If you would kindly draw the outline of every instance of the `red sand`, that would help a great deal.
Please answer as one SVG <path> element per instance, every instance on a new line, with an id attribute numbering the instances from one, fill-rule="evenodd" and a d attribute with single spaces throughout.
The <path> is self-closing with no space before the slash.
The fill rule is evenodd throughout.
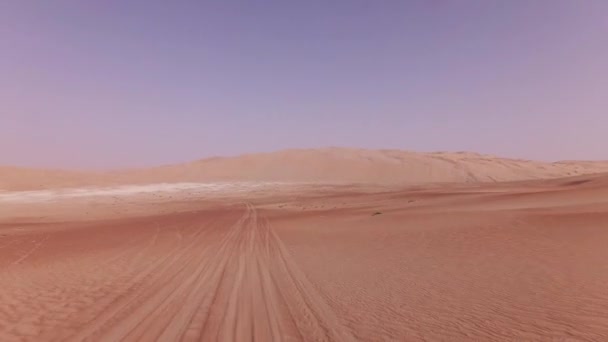
<path id="1" fill-rule="evenodd" d="M 407 189 L 340 187 L 332 189 L 304 188 L 292 191 L 220 198 L 140 197 L 132 199 L 87 200 L 81 199 L 35 203 L 0 203 L 0 341 L 160 340 L 247 341 L 401 341 L 608 340 L 608 177 L 590 176 L 585 178 L 486 185 L 427 186 Z"/>

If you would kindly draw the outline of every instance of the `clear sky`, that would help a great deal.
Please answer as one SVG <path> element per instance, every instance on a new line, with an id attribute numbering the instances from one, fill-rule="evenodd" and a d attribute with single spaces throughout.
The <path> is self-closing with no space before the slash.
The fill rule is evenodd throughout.
<path id="1" fill-rule="evenodd" d="M 576 159 L 608 159 L 608 1 L 427 0 L 415 1 L 324 0 L 294 1 L 84 1 L 8 0 L 0 2 L 0 164 L 51 167 L 107 168 L 154 165 L 192 160 L 215 155 L 230 155 L 287 148 L 335 146 L 404 149 L 421 151 L 464 150 L 543 160 Z"/>

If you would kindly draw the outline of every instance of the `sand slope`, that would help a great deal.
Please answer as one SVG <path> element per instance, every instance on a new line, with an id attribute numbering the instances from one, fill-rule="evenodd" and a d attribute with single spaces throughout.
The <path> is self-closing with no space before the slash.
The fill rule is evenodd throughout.
<path id="1" fill-rule="evenodd" d="M 472 153 L 420 153 L 392 150 L 371 150 L 336 148 L 292 150 L 269 153 L 253 154 L 227 158 L 212 158 L 189 163 L 145 169 L 118 171 L 101 174 L 94 174 L 0 168 L 0 189 L 17 190 L 37 189 L 47 187 L 70 186 L 92 184 L 134 184 L 168 182 L 249 181 L 270 181 L 344 183 L 403 183 L 460 182 L 491 182 L 563 177 L 602 172 L 608 172 L 608 162 L 565 162 L 547 163 L 524 160 L 508 159 Z"/>

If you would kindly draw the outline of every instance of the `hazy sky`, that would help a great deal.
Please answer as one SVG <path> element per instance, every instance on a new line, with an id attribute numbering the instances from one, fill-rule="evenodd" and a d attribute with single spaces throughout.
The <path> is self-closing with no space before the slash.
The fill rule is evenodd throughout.
<path id="1" fill-rule="evenodd" d="M 0 2 L 0 164 L 29 166 L 105 168 L 162 164 L 213 156 L 298 147 L 344 146 L 417 150 L 466 150 L 507 156 L 546 160 L 569 159 L 608 159 L 608 0 L 535 1 L 467 0 L 375 1 L 127 1 L 4 0 Z"/>

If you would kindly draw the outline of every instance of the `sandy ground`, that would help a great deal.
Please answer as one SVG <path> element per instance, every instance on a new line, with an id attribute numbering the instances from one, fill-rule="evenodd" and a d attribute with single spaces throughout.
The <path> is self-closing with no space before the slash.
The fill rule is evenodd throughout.
<path id="1" fill-rule="evenodd" d="M 421 186 L 402 189 L 273 184 L 258 187 L 241 184 L 131 187 L 0 194 L 0 341 L 201 341 L 562 341 L 608 341 L 608 177 L 591 177 L 578 179 L 486 185 Z"/>

